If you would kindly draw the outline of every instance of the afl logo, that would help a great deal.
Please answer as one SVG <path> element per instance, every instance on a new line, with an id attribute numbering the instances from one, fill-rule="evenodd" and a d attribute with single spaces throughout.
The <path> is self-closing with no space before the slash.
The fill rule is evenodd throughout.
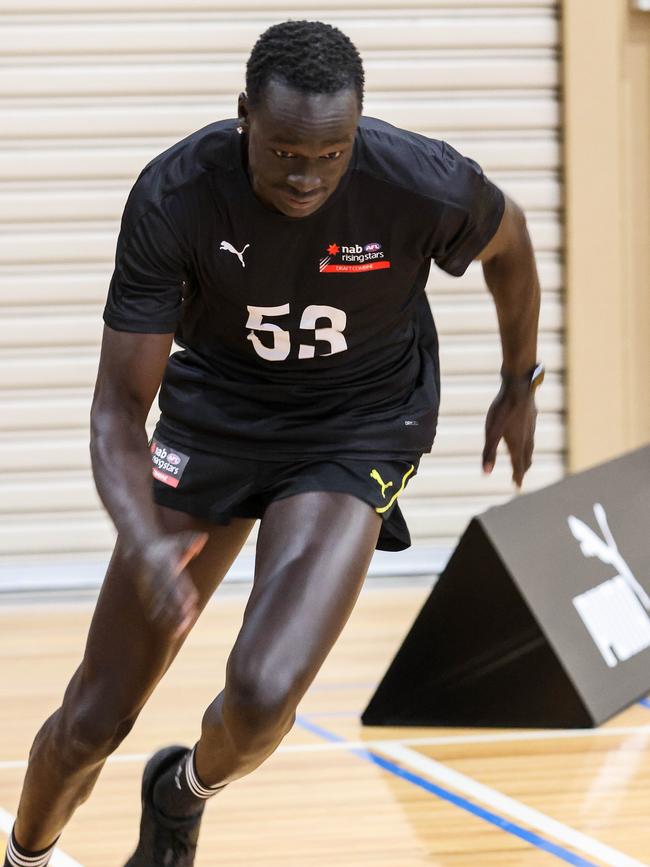
<path id="1" fill-rule="evenodd" d="M 364 252 L 375 252 L 381 250 L 382 246 L 379 242 L 373 242 L 372 243 L 366 244 L 364 248 Z"/>
<path id="2" fill-rule="evenodd" d="M 167 457 L 167 461 L 170 463 L 174 465 L 179 465 L 181 462 L 181 458 L 177 455 L 173 453 L 169 453 Z"/>

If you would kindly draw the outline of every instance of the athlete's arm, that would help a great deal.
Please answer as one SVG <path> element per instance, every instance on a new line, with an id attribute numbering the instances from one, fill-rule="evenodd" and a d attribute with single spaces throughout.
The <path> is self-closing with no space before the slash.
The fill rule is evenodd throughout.
<path id="1" fill-rule="evenodd" d="M 521 377 L 519 384 L 515 379 L 505 380 L 487 415 L 483 459 L 483 470 L 489 474 L 495 465 L 498 443 L 503 437 L 509 450 L 513 469 L 513 479 L 519 487 L 532 462 L 536 413 L 534 398 L 522 377 L 535 366 L 537 359 L 537 340 L 540 299 L 540 287 L 534 255 L 523 212 L 512 200 L 506 197 L 505 210 L 497 232 L 479 256 L 486 282 L 496 306 L 503 356 L 502 372 L 512 378 Z"/>
<path id="2" fill-rule="evenodd" d="M 98 493 L 116 527 L 132 565 L 137 590 L 149 617 L 179 634 L 190 625 L 196 613 L 197 593 L 183 567 L 206 542 L 206 534 L 182 534 L 166 536 L 159 524 L 151 491 L 151 462 L 145 425 L 147 416 L 161 382 L 174 334 L 151 334 L 117 331 L 105 325 L 98 373 L 91 412 L 91 433 L 90 450 L 93 474 Z"/>

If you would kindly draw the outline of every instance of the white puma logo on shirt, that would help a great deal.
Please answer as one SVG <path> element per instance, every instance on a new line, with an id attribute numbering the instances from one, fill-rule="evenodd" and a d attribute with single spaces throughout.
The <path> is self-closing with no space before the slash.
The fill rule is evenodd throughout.
<path id="1" fill-rule="evenodd" d="M 251 246 L 247 243 L 241 252 L 237 251 L 230 243 L 226 241 L 222 241 L 220 247 L 220 251 L 227 251 L 232 253 L 236 255 L 239 259 L 241 263 L 243 268 L 245 268 L 245 264 L 244 262 L 243 255 L 247 248 Z"/>

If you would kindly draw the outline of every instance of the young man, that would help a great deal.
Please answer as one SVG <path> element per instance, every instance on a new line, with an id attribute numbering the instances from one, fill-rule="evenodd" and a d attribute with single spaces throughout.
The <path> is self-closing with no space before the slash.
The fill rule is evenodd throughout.
<path id="1" fill-rule="evenodd" d="M 58 709 L 36 736 L 5 865 L 42 867 L 74 809 L 88 797 L 107 757 L 120 743 L 246 539 L 256 518 L 261 518 L 253 590 L 228 664 L 225 687 L 205 712 L 195 748 L 171 747 L 154 754 L 143 776 L 140 840 L 129 867 L 191 867 L 205 800 L 265 761 L 292 726 L 296 708 L 354 608 L 374 548 L 401 550 L 411 543 L 396 500 L 433 443 L 439 398 L 437 338 L 424 290 L 432 261 L 457 276 L 479 257 L 497 306 L 503 350 L 503 385 L 488 413 L 483 466 L 490 472 L 502 436 L 510 449 L 514 481 L 520 486 L 533 454 L 539 286 L 523 214 L 469 161 L 447 145 L 361 116 L 364 77 L 360 57 L 346 35 L 320 22 L 290 22 L 271 27 L 255 45 L 247 66 L 247 93 L 239 97 L 238 120 L 217 122 L 187 137 L 153 160 L 137 179 L 126 205 L 104 318 L 106 324 L 92 413 L 91 463 L 98 490 L 119 534 L 91 626 L 85 653 Z M 161 418 L 149 444 L 144 423 L 161 381 Z M 183 349 L 168 358 L 173 337 Z"/>

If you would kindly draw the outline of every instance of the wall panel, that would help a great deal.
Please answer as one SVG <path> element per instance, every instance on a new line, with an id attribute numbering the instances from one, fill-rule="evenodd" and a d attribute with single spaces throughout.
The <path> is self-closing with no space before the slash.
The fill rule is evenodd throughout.
<path id="1" fill-rule="evenodd" d="M 109 280 L 122 207 L 136 175 L 153 156 L 194 129 L 233 113 L 248 51 L 258 34 L 273 22 L 297 15 L 323 19 L 341 26 L 362 49 L 368 76 L 367 113 L 445 140 L 482 163 L 489 176 L 526 209 L 544 291 L 539 348 L 550 372 L 540 396 L 537 460 L 527 483 L 528 490 L 558 480 L 564 472 L 564 354 L 562 192 L 559 135 L 557 2 L 542 0 L 411 0 L 406 5 L 390 0 L 332 0 L 326 6 L 314 0 L 231 0 L 0 0 L 4 36 L 0 46 L 0 447 L 13 461 L 0 477 L 0 560 L 6 563 L 107 556 L 113 535 L 93 487 L 88 456 L 88 418 L 102 329 L 101 312 Z M 459 281 L 433 268 L 428 290 L 442 340 L 443 404 L 437 445 L 403 500 L 418 545 L 451 545 L 471 515 L 512 495 L 507 457 L 502 452 L 494 476 L 484 479 L 480 470 L 484 414 L 497 388 L 500 354 L 493 306 L 477 263 Z"/>

